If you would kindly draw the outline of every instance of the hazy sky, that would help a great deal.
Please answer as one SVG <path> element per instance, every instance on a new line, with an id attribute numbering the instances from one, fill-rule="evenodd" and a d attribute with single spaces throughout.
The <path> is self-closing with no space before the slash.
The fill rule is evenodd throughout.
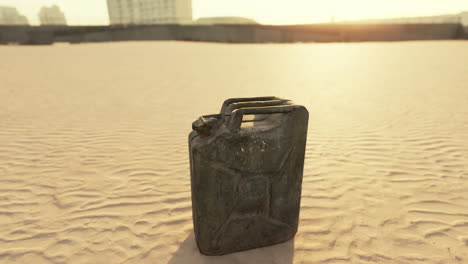
<path id="1" fill-rule="evenodd" d="M 280 0 L 193 0 L 193 12 L 194 18 L 206 16 L 243 16 L 252 18 L 261 23 L 270 24 L 282 24 L 324 22 L 330 21 L 333 16 L 336 21 L 368 18 L 389 17 L 418 16 L 449 13 L 457 13 L 464 10 L 468 11 L 468 0 Z M 57 4 L 65 14 L 69 24 L 108 24 L 106 0 L 0 0 L 0 5 L 16 6 L 21 13 L 27 16 L 31 24 L 38 24 L 37 14 L 41 6 L 46 5 Z"/>

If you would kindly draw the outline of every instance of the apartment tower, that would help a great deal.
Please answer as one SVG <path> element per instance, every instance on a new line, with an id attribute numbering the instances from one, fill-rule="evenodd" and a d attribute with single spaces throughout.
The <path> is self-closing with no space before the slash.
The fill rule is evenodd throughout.
<path id="1" fill-rule="evenodd" d="M 41 25 L 65 25 L 67 24 L 65 16 L 58 6 L 54 5 L 50 7 L 42 7 L 39 13 L 39 18 Z"/>
<path id="2" fill-rule="evenodd" d="M 132 24 L 184 24 L 192 22 L 192 0 L 107 0 L 110 23 L 111 25 Z"/>

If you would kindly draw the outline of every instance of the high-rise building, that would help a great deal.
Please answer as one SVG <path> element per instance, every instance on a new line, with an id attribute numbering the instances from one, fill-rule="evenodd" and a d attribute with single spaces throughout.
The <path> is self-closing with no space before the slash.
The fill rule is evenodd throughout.
<path id="1" fill-rule="evenodd" d="M 27 18 L 23 15 L 20 14 L 17 9 L 13 7 L 1 6 L 0 7 L 0 25 L 27 25 L 29 24 Z"/>
<path id="2" fill-rule="evenodd" d="M 159 24 L 163 23 L 168 24 L 183 24 L 192 22 L 192 0 L 107 0 L 110 24 L 114 25 L 119 24 Z"/>
<path id="3" fill-rule="evenodd" d="M 42 7 L 39 13 L 39 18 L 41 25 L 65 25 L 67 24 L 66 19 L 64 14 L 57 5 L 54 5 L 50 7 Z"/>

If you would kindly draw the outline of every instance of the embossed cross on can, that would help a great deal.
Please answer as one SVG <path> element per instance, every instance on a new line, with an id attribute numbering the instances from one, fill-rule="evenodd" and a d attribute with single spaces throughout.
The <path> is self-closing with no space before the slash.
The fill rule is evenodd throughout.
<path id="1" fill-rule="evenodd" d="M 193 123 L 193 130 L 189 136 L 192 198 L 193 218 L 196 241 L 200 252 L 206 255 L 221 255 L 281 243 L 292 239 L 297 231 L 298 225 L 305 150 L 308 122 L 308 112 L 305 107 L 293 104 L 291 101 L 274 97 L 258 97 L 254 98 L 239 98 L 229 99 L 224 102 L 220 114 L 203 116 Z"/>

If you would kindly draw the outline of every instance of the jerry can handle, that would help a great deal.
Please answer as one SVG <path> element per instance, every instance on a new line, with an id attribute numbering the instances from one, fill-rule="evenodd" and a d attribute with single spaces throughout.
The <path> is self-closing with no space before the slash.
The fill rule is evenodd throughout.
<path id="1" fill-rule="evenodd" d="M 259 107 L 267 107 L 283 105 L 287 105 L 291 104 L 291 100 L 279 99 L 275 99 L 277 100 L 259 101 L 254 101 L 246 102 L 244 101 L 236 103 L 232 103 L 225 108 L 226 113 L 220 113 L 223 114 L 227 114 L 231 113 L 235 110 L 240 108 Z"/>
<path id="2" fill-rule="evenodd" d="M 257 108 L 244 108 L 238 109 L 233 111 L 232 115 L 227 125 L 227 128 L 232 131 L 239 131 L 240 129 L 243 118 L 244 115 L 261 114 L 265 114 L 286 113 L 300 108 L 303 106 L 295 105 L 283 105 L 281 106 L 277 106 Z"/>
<path id="3" fill-rule="evenodd" d="M 266 96 L 264 97 L 256 97 L 238 98 L 233 98 L 225 100 L 222 106 L 220 113 L 225 113 L 226 109 L 229 105 L 233 103 L 244 102 L 261 101 L 280 100 L 282 100 L 280 98 L 273 96 Z"/>

